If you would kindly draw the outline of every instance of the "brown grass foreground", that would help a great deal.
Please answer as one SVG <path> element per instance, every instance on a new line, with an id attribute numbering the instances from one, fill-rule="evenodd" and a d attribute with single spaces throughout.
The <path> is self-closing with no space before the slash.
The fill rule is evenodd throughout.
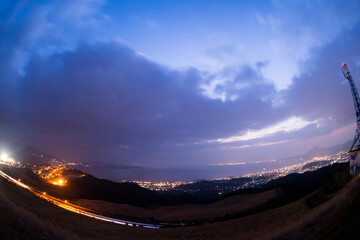
<path id="1" fill-rule="evenodd" d="M 360 221 L 360 207 L 356 207 L 360 204 L 360 178 L 356 177 L 344 188 L 338 192 L 329 200 L 322 204 L 310 209 L 306 203 L 311 195 L 284 206 L 242 218 L 206 225 L 178 228 L 148 229 L 123 226 L 103 222 L 68 212 L 51 204 L 12 184 L 0 178 L 0 239 L 325 239 L 345 239 L 352 230 L 357 228 Z M 352 220 L 350 224 L 348 219 Z"/>
<path id="2" fill-rule="evenodd" d="M 272 199 L 273 199 L 279 195 L 277 189 L 273 189 L 261 192 L 237 195 L 233 196 L 208 204 L 190 204 L 167 207 L 161 207 L 153 209 L 149 209 L 133 206 L 126 204 L 119 204 L 103 201 L 82 199 L 72 202 L 75 204 L 99 211 L 108 214 L 131 217 L 138 219 L 147 219 L 151 218 L 161 222 L 186 221 L 204 219 L 223 218 L 228 214 L 232 214 L 240 212 L 259 206 Z"/>

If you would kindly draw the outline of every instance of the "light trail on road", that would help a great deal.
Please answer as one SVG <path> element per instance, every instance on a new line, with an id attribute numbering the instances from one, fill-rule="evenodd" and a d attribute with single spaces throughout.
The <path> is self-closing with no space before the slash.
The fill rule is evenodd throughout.
<path id="1" fill-rule="evenodd" d="M 26 189 L 31 192 L 37 196 L 46 200 L 66 210 L 79 214 L 96 219 L 103 221 L 110 222 L 121 225 L 141 227 L 148 228 L 157 229 L 163 226 L 159 224 L 153 224 L 137 222 L 130 221 L 113 218 L 94 213 L 89 209 L 70 203 L 65 200 L 62 200 L 49 195 L 44 192 L 39 191 L 17 180 L 5 173 L 0 170 L 0 175 L 7 180 L 21 187 Z"/>

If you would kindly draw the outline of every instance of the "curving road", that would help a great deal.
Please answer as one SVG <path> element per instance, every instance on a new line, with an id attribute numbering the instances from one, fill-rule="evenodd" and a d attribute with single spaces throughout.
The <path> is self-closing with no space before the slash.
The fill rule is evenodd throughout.
<path id="1" fill-rule="evenodd" d="M 4 178 L 13 183 L 21 187 L 26 189 L 31 192 L 37 196 L 46 200 L 60 207 L 69 211 L 89 217 L 103 221 L 110 222 L 122 225 L 141 227 L 148 228 L 158 229 L 164 225 L 157 224 L 153 224 L 136 222 L 118 219 L 105 216 L 92 212 L 92 210 L 83 207 L 70 203 L 66 200 L 62 200 L 49 195 L 44 192 L 39 191 L 13 178 L 0 170 L 0 175 Z"/>

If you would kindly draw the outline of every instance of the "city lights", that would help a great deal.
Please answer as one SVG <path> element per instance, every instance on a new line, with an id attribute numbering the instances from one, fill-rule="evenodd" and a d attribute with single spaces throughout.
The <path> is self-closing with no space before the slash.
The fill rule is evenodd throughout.
<path id="1" fill-rule="evenodd" d="M 339 152 L 332 155 L 314 157 L 306 161 L 301 161 L 297 163 L 293 163 L 281 168 L 269 170 L 238 176 L 227 177 L 210 180 L 204 180 L 185 182 L 162 182 L 140 181 L 132 181 L 142 187 L 156 191 L 170 191 L 174 190 L 186 192 L 200 192 L 202 185 L 189 187 L 191 184 L 203 181 L 212 181 L 218 183 L 218 184 L 212 187 L 207 186 L 208 190 L 210 188 L 215 191 L 218 191 L 219 195 L 230 192 L 248 188 L 255 188 L 267 183 L 272 180 L 294 173 L 301 174 L 310 171 L 315 171 L 323 167 L 337 163 L 342 163 L 348 161 L 348 156 L 347 152 Z M 240 179 L 243 178 L 248 178 L 251 180 L 243 181 L 238 184 L 229 184 L 229 181 L 236 179 Z M 271 160 L 267 162 L 272 162 L 277 160 Z M 235 163 L 230 165 L 236 165 Z"/>
<path id="2" fill-rule="evenodd" d="M 58 179 L 54 181 L 51 182 L 52 184 L 60 186 L 64 186 L 65 185 L 67 181 L 65 179 L 59 178 L 61 179 Z"/>
<path id="3" fill-rule="evenodd" d="M 65 166 L 38 166 L 37 168 L 35 165 L 33 171 L 42 178 L 46 180 L 48 182 L 55 185 L 60 186 L 64 186 L 67 184 L 67 180 L 63 177 L 63 173 L 66 168 Z"/>

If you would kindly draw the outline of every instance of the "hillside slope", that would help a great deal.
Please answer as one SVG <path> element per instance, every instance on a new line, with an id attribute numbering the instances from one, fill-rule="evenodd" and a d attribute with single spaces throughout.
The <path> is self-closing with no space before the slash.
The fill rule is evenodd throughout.
<path id="1" fill-rule="evenodd" d="M 286 205 L 244 217 L 212 224 L 179 228 L 149 229 L 121 226 L 114 224 L 102 222 L 68 212 L 51 204 L 12 184 L 0 178 L 0 222 L 0 239 L 7 239 L 325 239 L 339 239 L 343 239 L 357 232 L 360 213 L 360 179 L 358 176 L 336 193 L 326 195 L 326 190 L 313 192 L 305 197 Z M 324 195 L 328 196 L 318 204 L 312 204 L 315 200 Z"/>

